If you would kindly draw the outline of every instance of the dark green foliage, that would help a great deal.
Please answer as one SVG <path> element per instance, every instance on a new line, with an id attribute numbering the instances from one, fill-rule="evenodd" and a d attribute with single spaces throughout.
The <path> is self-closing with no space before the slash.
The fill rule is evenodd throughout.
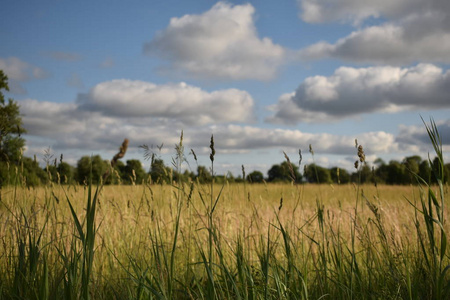
<path id="1" fill-rule="evenodd" d="M 152 182 L 159 183 L 170 183 L 171 181 L 172 176 L 172 172 L 171 168 L 165 166 L 164 161 L 161 159 L 153 159 L 151 163 L 151 168 L 149 173 L 151 178 Z"/>
<path id="2" fill-rule="evenodd" d="M 123 183 L 128 184 L 133 184 L 131 183 L 140 184 L 147 179 L 147 175 L 143 167 L 141 161 L 135 159 L 131 159 L 126 161 L 126 165 L 119 161 L 116 166 L 117 170 L 118 169 Z"/>
<path id="3" fill-rule="evenodd" d="M 74 182 L 74 178 L 76 169 L 72 166 L 65 162 L 61 162 L 57 165 L 50 165 L 43 169 L 46 171 L 49 178 L 52 182 L 60 184 L 71 184 Z"/>
<path id="4" fill-rule="evenodd" d="M 274 165 L 268 171 L 268 181 L 271 182 L 289 182 L 293 181 L 297 182 L 301 182 L 302 178 L 302 176 L 299 172 L 298 170 L 298 166 L 294 165 L 295 164 L 290 164 L 286 161 L 285 161 L 280 164 Z M 290 166 L 292 166 L 292 170 L 291 168 Z"/>
<path id="5" fill-rule="evenodd" d="M 331 176 L 330 170 L 327 169 L 323 167 L 318 166 L 314 164 L 313 164 L 306 166 L 305 175 L 305 179 L 310 183 L 324 183 L 326 184 L 333 183 Z"/>
<path id="6" fill-rule="evenodd" d="M 208 183 L 212 182 L 212 176 L 210 171 L 204 166 L 198 166 L 197 169 L 197 175 L 196 179 L 200 182 L 198 183 Z"/>
<path id="7" fill-rule="evenodd" d="M 81 184 L 87 184 L 90 174 L 92 167 L 92 182 L 95 184 L 100 183 L 102 177 L 110 167 L 109 163 L 102 159 L 100 155 L 96 155 L 92 157 L 86 156 L 82 157 L 77 163 L 77 170 L 76 174 L 77 182 Z"/>
<path id="8" fill-rule="evenodd" d="M 20 114 L 19 107 L 13 99 L 9 99 L 6 101 L 2 90 L 10 91 L 7 82 L 8 78 L 1 69 L 0 72 L 0 161 L 18 161 L 21 155 L 21 152 L 25 144 L 25 140 L 20 136 L 27 131 L 23 127 L 22 120 Z"/>
<path id="9" fill-rule="evenodd" d="M 7 185 L 34 186 L 37 186 L 46 183 L 48 179 L 47 173 L 43 170 L 41 168 L 37 162 L 27 157 L 23 157 L 20 161 L 16 163 L 10 162 L 0 161 L 0 183 L 2 186 Z"/>
<path id="10" fill-rule="evenodd" d="M 262 173 L 263 172 L 257 171 L 253 171 L 252 173 L 248 174 L 246 178 L 248 182 L 253 183 L 262 183 L 264 181 L 264 177 Z"/>
<path id="11" fill-rule="evenodd" d="M 330 174 L 332 182 L 338 184 L 345 184 L 349 183 L 351 179 L 350 174 L 347 170 L 338 168 L 336 167 L 334 167 L 330 169 Z"/>

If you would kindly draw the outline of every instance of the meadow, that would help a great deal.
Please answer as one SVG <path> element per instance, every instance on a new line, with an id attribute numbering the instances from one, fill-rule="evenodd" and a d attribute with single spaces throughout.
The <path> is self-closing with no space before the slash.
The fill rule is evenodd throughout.
<path id="1" fill-rule="evenodd" d="M 19 183 L 2 188 L 0 207 L 0 299 L 450 299 L 449 259 L 447 246 L 448 218 L 448 188 L 443 183 L 443 157 L 436 126 L 427 127 L 441 165 L 433 166 L 437 184 L 431 185 L 418 176 L 417 185 L 401 186 L 348 184 L 344 185 L 282 184 L 213 184 L 173 180 L 171 184 L 155 184 L 102 186 L 50 184 L 42 187 L 28 188 Z M 182 140 L 173 165 L 181 169 Z M 213 171 L 215 150 L 211 145 L 211 167 Z"/>

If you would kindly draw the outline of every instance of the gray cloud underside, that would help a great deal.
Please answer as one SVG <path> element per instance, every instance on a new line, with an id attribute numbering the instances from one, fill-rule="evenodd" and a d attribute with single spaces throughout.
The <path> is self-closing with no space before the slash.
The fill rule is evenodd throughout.
<path id="1" fill-rule="evenodd" d="M 157 85 L 149 82 L 125 80 L 115 80 L 101 83 L 92 88 L 89 93 L 80 95 L 77 100 L 78 109 L 82 111 L 93 111 L 100 112 L 105 115 L 126 118 L 136 118 L 136 122 L 142 122 L 142 120 L 159 119 L 163 122 L 176 122 L 189 125 L 204 125 L 213 123 L 236 122 L 251 122 L 255 120 L 254 111 L 254 102 L 251 96 L 245 91 L 234 89 L 230 89 L 207 92 L 197 87 L 184 83 Z"/>
<path id="2" fill-rule="evenodd" d="M 133 148 L 143 144 L 158 145 L 163 143 L 170 148 L 179 141 L 180 131 L 184 130 L 184 144 L 188 147 L 200 151 L 207 151 L 211 135 L 215 136 L 215 142 L 218 153 L 237 153 L 262 149 L 307 150 L 311 143 L 316 152 L 335 154 L 345 154 L 350 155 L 355 151 L 354 144 L 355 137 L 367 147 L 378 153 L 385 153 L 396 151 L 397 146 L 394 142 L 394 135 L 384 132 L 376 132 L 364 133 L 360 137 L 305 133 L 298 130 L 274 129 L 267 129 L 249 126 L 243 126 L 230 124 L 202 126 L 187 126 L 177 122 L 161 125 L 158 120 L 150 120 L 144 124 L 133 123 L 127 118 L 105 116 L 98 112 L 88 112 L 78 109 L 76 104 L 67 104 L 44 102 L 39 102 L 35 100 L 20 101 L 21 109 L 25 114 L 23 120 L 30 136 L 51 139 L 55 141 L 51 148 L 62 152 L 76 149 L 98 151 L 106 149 L 115 149 L 118 143 L 125 138 L 129 138 Z"/>
<path id="3" fill-rule="evenodd" d="M 398 18 L 404 18 L 419 12 L 422 14 L 440 12 L 450 12 L 450 3 L 446 0 L 398 0 L 394 1 L 388 0 L 380 0 L 376 1 L 370 0 L 297 0 L 300 8 L 300 16 L 305 22 L 318 23 L 341 21 L 357 24 L 369 18 L 378 18 L 383 16 L 389 19 Z"/>
<path id="4" fill-rule="evenodd" d="M 450 63 L 450 2 L 446 0 L 440 0 L 426 1 L 422 0 L 376 1 L 365 1 L 353 0 L 339 1 L 303 0 L 299 2 L 302 9 L 301 18 L 308 22 L 321 22 L 348 21 L 359 24 L 370 17 L 385 17 L 387 21 L 379 25 L 363 27 L 340 39 L 336 43 L 320 42 L 312 45 L 300 51 L 300 56 L 304 59 L 340 58 L 347 61 L 383 64 L 407 64 L 417 62 L 442 63 Z"/>
<path id="5" fill-rule="evenodd" d="M 450 92 L 450 71 L 445 72 L 439 67 L 428 64 L 420 64 L 411 68 L 383 67 L 355 68 L 345 67 L 338 68 L 331 77 L 315 76 L 306 78 L 294 93 L 282 95 L 277 104 L 268 108 L 274 111 L 274 115 L 268 118 L 268 122 L 288 124 L 294 124 L 304 122 L 322 122 L 333 121 L 351 117 L 355 117 L 364 113 L 385 112 L 398 112 L 404 110 L 446 108 L 450 106 L 449 96 Z"/>
<path id="6" fill-rule="evenodd" d="M 190 76 L 209 79 L 230 79 L 234 80 L 247 79 L 267 80 L 274 77 L 279 67 L 285 62 L 287 53 L 283 47 L 275 44 L 268 38 L 259 38 L 253 21 L 254 7 L 249 4 L 233 6 L 224 2 L 219 2 L 208 11 L 199 15 L 185 15 L 179 18 L 172 18 L 167 28 L 157 33 L 153 39 L 144 45 L 144 53 L 157 56 L 169 62 L 168 71 L 185 73 Z"/>
<path id="7" fill-rule="evenodd" d="M 270 129 L 230 124 L 199 126 L 189 126 L 175 121 L 170 124 L 161 124 L 158 119 L 148 119 L 145 123 L 133 122 L 128 117 L 112 116 L 107 116 L 97 111 L 87 111 L 79 108 L 78 104 L 72 103 L 62 103 L 40 102 L 29 99 L 20 102 L 21 110 L 24 114 L 23 120 L 30 136 L 53 140 L 52 148 L 61 152 L 70 151 L 77 149 L 88 151 L 100 151 L 106 149 L 116 149 L 118 143 L 125 138 L 129 138 L 133 148 L 143 144 L 158 145 L 162 143 L 169 147 L 175 145 L 178 141 L 181 130 L 184 130 L 184 142 L 186 147 L 201 151 L 207 152 L 211 135 L 214 134 L 217 153 L 237 153 L 255 150 L 268 149 L 291 150 L 296 151 L 301 148 L 306 152 L 311 143 L 317 153 L 321 153 L 351 155 L 355 151 L 354 146 L 355 138 L 368 149 L 375 153 L 388 153 L 398 151 L 398 146 L 393 135 L 385 132 L 375 132 L 365 133 L 358 136 L 346 136 L 326 134 L 314 134 L 302 132 L 298 130 L 276 129 Z"/>
<path id="8" fill-rule="evenodd" d="M 400 143 L 404 145 L 409 145 L 411 146 L 418 145 L 418 149 L 420 149 L 423 151 L 431 151 L 431 142 L 428 134 L 425 128 L 422 124 L 421 126 L 400 126 L 399 134 L 396 138 L 396 142 Z M 437 121 L 436 124 L 443 145 L 450 146 L 450 120 Z M 429 119 L 424 121 L 430 126 Z M 447 152 L 449 149 L 447 147 Z"/>
<path id="9" fill-rule="evenodd" d="M 181 130 L 184 130 L 184 145 L 187 153 L 192 147 L 197 154 L 208 155 L 210 138 L 214 134 L 215 146 L 218 155 L 235 154 L 272 149 L 294 153 L 301 149 L 306 160 L 308 157 L 308 150 L 311 143 L 320 163 L 326 163 L 326 155 L 341 155 L 352 158 L 356 158 L 355 139 L 363 146 L 369 159 L 389 154 L 407 155 L 416 154 L 423 154 L 431 149 L 423 130 L 419 127 L 402 127 L 398 136 L 383 131 L 371 132 L 366 132 L 356 135 L 336 135 L 325 133 L 310 133 L 294 130 L 271 128 L 262 128 L 230 124 L 198 126 L 191 126 L 175 121 L 169 124 L 160 122 L 158 118 L 150 118 L 144 122 L 134 122 L 127 117 L 113 116 L 106 116 L 98 111 L 88 111 L 80 109 L 77 103 L 62 103 L 40 102 L 29 99 L 20 102 L 24 124 L 28 131 L 27 139 L 30 143 L 30 149 L 25 155 L 34 155 L 36 149 L 45 149 L 50 146 L 54 152 L 64 154 L 66 160 L 76 161 L 80 157 L 75 157 L 80 149 L 85 153 L 96 153 L 106 151 L 114 153 L 124 138 L 130 139 L 130 151 L 138 153 L 138 146 L 145 144 L 154 146 L 164 144 L 168 152 L 173 151 L 174 145 L 178 143 Z M 450 130 L 450 121 L 440 125 L 443 135 Z M 346 166 L 350 166 L 346 157 Z"/>

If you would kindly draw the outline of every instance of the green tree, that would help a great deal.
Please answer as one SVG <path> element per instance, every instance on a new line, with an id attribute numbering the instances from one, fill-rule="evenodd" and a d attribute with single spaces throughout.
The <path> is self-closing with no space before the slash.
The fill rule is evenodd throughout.
<path id="1" fill-rule="evenodd" d="M 36 161 L 32 159 L 27 157 L 23 157 L 18 164 L 13 164 L 7 161 L 0 161 L 0 173 L 1 185 L 37 186 L 47 182 L 48 178 L 47 174 L 39 165 Z"/>
<path id="2" fill-rule="evenodd" d="M 13 99 L 9 99 L 6 102 L 2 90 L 9 91 L 8 82 L 8 78 L 1 69 L 0 71 L 0 161 L 9 161 L 16 162 L 20 159 L 21 153 L 25 145 L 25 141 L 20 135 L 26 132 L 23 126 L 18 104 Z"/>
<path id="3" fill-rule="evenodd" d="M 196 178 L 198 179 L 199 183 L 210 183 L 212 180 L 212 176 L 210 171 L 204 166 L 198 166 L 197 169 L 197 176 Z"/>
<path id="4" fill-rule="evenodd" d="M 306 179 L 309 183 L 324 183 L 328 184 L 333 183 L 331 176 L 330 170 L 326 168 L 319 166 L 315 164 L 310 164 L 312 165 L 308 165 L 305 171 L 305 175 Z"/>
<path id="5" fill-rule="evenodd" d="M 109 163 L 102 159 L 100 155 L 96 155 L 92 157 L 87 156 L 83 156 L 77 163 L 77 170 L 76 174 L 77 182 L 81 184 L 88 183 L 89 178 L 92 167 L 92 184 L 98 184 L 103 176 L 110 167 Z"/>
<path id="6" fill-rule="evenodd" d="M 43 169 L 47 172 L 51 174 L 49 175 L 47 174 L 48 178 L 49 176 L 53 182 L 63 184 L 69 184 L 73 183 L 75 172 L 75 168 L 67 163 L 65 162 L 60 162 L 57 166 L 53 165 L 50 165 Z"/>
<path id="7" fill-rule="evenodd" d="M 423 160 L 419 166 L 419 176 L 427 182 L 431 182 L 432 178 L 432 171 L 428 160 Z"/>
<path id="8" fill-rule="evenodd" d="M 379 158 L 378 158 L 374 160 L 375 175 L 375 179 L 377 183 L 385 183 L 387 182 L 388 174 L 388 168 L 386 164 L 383 159 Z"/>
<path id="9" fill-rule="evenodd" d="M 374 181 L 373 174 L 372 170 L 368 164 L 367 163 L 363 163 L 363 164 L 357 175 L 360 179 L 360 183 L 362 184 L 375 182 Z"/>
<path id="10" fill-rule="evenodd" d="M 350 182 L 350 174 L 346 169 L 342 169 L 337 167 L 334 167 L 330 169 L 330 174 L 332 181 L 332 182 L 340 184 L 345 184 Z"/>
<path id="11" fill-rule="evenodd" d="M 136 159 L 126 160 L 126 165 L 122 165 L 119 169 L 121 174 L 122 180 L 125 183 L 130 184 L 134 182 L 135 184 L 139 184 L 143 182 L 146 179 L 147 175 L 144 169 L 143 168 L 141 161 Z"/>
<path id="12" fill-rule="evenodd" d="M 402 162 L 405 166 L 407 173 L 409 173 L 410 181 L 411 183 L 415 183 L 416 181 L 414 173 L 415 174 L 419 174 L 420 168 L 420 164 L 422 163 L 422 159 L 420 156 L 414 155 L 416 156 L 411 156 L 404 158 Z"/>
<path id="13" fill-rule="evenodd" d="M 153 159 L 151 163 L 151 167 L 149 172 L 152 182 L 159 183 L 170 183 L 171 180 L 172 172 L 171 168 L 165 166 L 164 161 L 161 159 Z"/>
<path id="14" fill-rule="evenodd" d="M 247 175 L 247 181 L 251 182 L 252 183 L 262 183 L 264 179 L 264 176 L 262 172 L 258 171 L 254 170 L 256 171 L 254 171 Z"/>
<path id="15" fill-rule="evenodd" d="M 408 173 L 407 174 L 406 166 L 397 161 L 393 160 L 391 160 L 387 166 L 387 174 L 386 183 L 389 184 L 395 185 L 396 184 L 406 184 L 411 183 L 411 179 Z"/>
<path id="16" fill-rule="evenodd" d="M 294 175 L 296 183 L 297 182 L 301 182 L 302 178 L 302 176 L 299 172 L 298 170 L 298 166 L 291 164 L 293 173 L 291 172 L 290 164 L 285 161 L 280 164 L 274 165 L 268 170 L 268 181 L 271 182 L 289 182 L 294 180 L 293 176 L 291 175 Z"/>

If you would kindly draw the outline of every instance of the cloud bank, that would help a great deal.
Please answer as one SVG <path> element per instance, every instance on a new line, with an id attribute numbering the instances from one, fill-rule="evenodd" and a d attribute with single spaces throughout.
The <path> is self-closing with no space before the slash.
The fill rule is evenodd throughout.
<path id="1" fill-rule="evenodd" d="M 450 107 L 448 96 L 450 92 L 450 71 L 446 71 L 434 65 L 428 64 L 421 64 L 408 68 L 403 68 L 386 66 L 363 68 L 340 67 L 330 77 L 320 76 L 308 77 L 302 82 L 294 93 L 284 94 L 279 98 L 278 103 L 269 107 L 275 114 L 266 120 L 273 123 L 294 124 L 305 122 L 322 122 L 335 121 L 364 114 L 382 112 L 393 113 L 408 110 L 423 110 Z"/>
<path id="2" fill-rule="evenodd" d="M 300 0 L 299 4 L 301 8 L 301 17 L 304 21 L 314 23 L 333 22 L 337 21 L 350 22 L 358 26 L 366 20 L 372 18 L 378 19 L 380 24 L 360 28 L 333 43 L 322 41 L 312 45 L 300 51 L 302 59 L 314 59 L 335 58 L 353 62 L 368 63 L 402 65 L 419 62 L 438 63 L 450 63 L 450 2 L 445 0 L 425 1 L 421 0 L 375 1 L 342 0 L 338 1 L 320 0 Z"/>

